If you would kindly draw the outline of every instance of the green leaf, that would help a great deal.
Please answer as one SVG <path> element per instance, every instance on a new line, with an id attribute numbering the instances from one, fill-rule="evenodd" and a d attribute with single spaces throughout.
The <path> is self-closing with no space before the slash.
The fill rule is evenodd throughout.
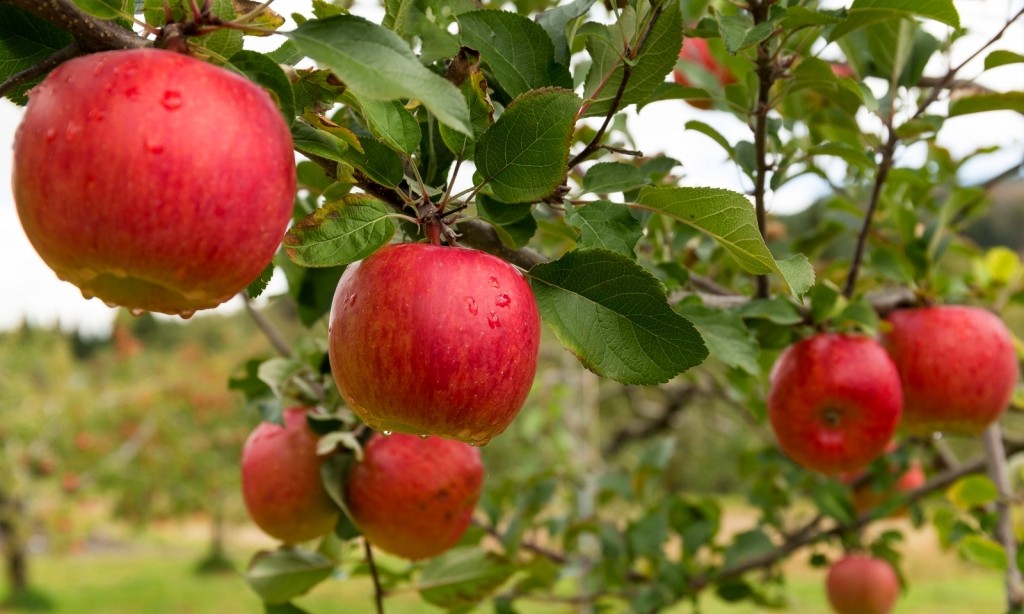
<path id="1" fill-rule="evenodd" d="M 396 34 L 364 19 L 351 15 L 341 15 L 325 19 L 308 21 L 286 35 L 310 58 L 332 69 L 345 84 L 363 100 L 418 99 L 443 123 L 466 135 L 471 133 L 468 110 L 462 96 L 452 84 L 423 66 L 406 43 Z"/>
<path id="2" fill-rule="evenodd" d="M 341 139 L 325 131 L 317 129 L 304 121 L 296 120 L 291 126 L 291 131 L 294 147 L 298 152 L 314 155 L 338 162 L 344 161 L 346 153 L 349 148 L 347 143 Z"/>
<path id="3" fill-rule="evenodd" d="M 596 201 L 583 206 L 572 207 L 567 213 L 566 221 L 572 226 L 580 230 L 580 236 L 576 245 L 581 248 L 594 247 L 625 255 L 633 259 L 637 258 L 634 251 L 636 244 L 643 235 L 641 225 L 632 215 L 627 206 L 607 201 Z"/>
<path id="4" fill-rule="evenodd" d="M 481 602 L 512 575 L 516 568 L 498 554 L 475 547 L 459 547 L 448 551 L 429 561 L 423 568 L 420 574 L 417 586 L 421 596 L 426 601 L 442 608 L 451 609 L 475 605 Z"/>
<path id="5" fill-rule="evenodd" d="M 394 234 L 395 227 L 389 216 L 387 205 L 373 196 L 361 194 L 348 194 L 341 200 L 328 204 L 312 213 L 289 229 L 283 240 L 284 250 L 290 259 L 297 264 L 308 267 L 326 267 L 348 264 L 365 258 L 389 241 Z"/>
<path id="6" fill-rule="evenodd" d="M 624 75 L 625 47 L 627 43 L 632 47 L 638 43 L 647 20 L 638 18 L 633 8 L 625 7 L 622 12 L 618 23 L 606 26 L 590 22 L 580 29 L 580 34 L 586 34 L 586 48 L 592 59 L 584 90 L 584 98 L 591 102 L 585 113 L 587 117 L 605 115 L 611 111 Z M 677 1 L 661 4 L 664 8 L 646 39 L 636 58 L 630 64 L 630 77 L 618 105 L 618 110 L 645 100 L 655 92 L 675 66 L 682 44 L 682 18 Z"/>
<path id="7" fill-rule="evenodd" d="M 228 68 L 233 68 L 268 91 L 274 98 L 289 127 L 294 122 L 296 113 L 292 85 L 288 78 L 278 64 L 264 54 L 253 51 L 243 50 L 230 57 L 228 61 Z"/>
<path id="8" fill-rule="evenodd" d="M 733 54 L 753 46 L 768 38 L 777 25 L 771 21 L 766 21 L 755 25 L 749 14 L 744 12 L 732 15 L 718 13 L 717 18 L 721 35 L 728 52 Z"/>
<path id="9" fill-rule="evenodd" d="M 556 62 L 565 66 L 569 66 L 570 52 L 566 30 L 569 23 L 587 14 L 590 8 L 596 0 L 574 0 L 566 4 L 549 9 L 540 14 L 536 17 L 537 21 L 546 32 L 554 45 L 554 58 Z"/>
<path id="10" fill-rule="evenodd" d="M 763 531 L 755 529 L 740 533 L 735 537 L 733 542 L 725 550 L 724 567 L 732 567 L 773 550 L 774 546 L 771 540 Z"/>
<path id="11" fill-rule="evenodd" d="M 308 614 L 308 611 L 298 607 L 289 602 L 281 604 L 274 604 L 264 603 L 264 614 Z"/>
<path id="12" fill-rule="evenodd" d="M 487 64 L 501 88 L 513 99 L 531 90 L 552 86 L 571 89 L 572 80 L 566 67 L 555 62 L 553 43 L 540 25 L 526 17 L 515 13 L 485 9 L 461 14 L 456 18 L 459 25 L 463 44 L 480 52 L 482 61 Z"/>
<path id="13" fill-rule="evenodd" d="M 713 140 L 731 157 L 735 155 L 733 147 L 724 136 L 717 130 L 706 123 L 695 120 L 691 120 L 686 123 L 684 127 L 687 130 L 693 130 L 701 133 L 707 136 Z"/>
<path id="14" fill-rule="evenodd" d="M 1005 65 L 1017 63 L 1024 63 L 1024 55 L 1006 50 L 995 50 L 988 54 L 985 59 L 984 66 L 986 70 Z"/>
<path id="15" fill-rule="evenodd" d="M 960 479 L 948 489 L 947 496 L 952 503 L 962 509 L 966 510 L 996 501 L 999 497 L 998 489 L 991 479 L 983 475 L 973 475 Z"/>
<path id="16" fill-rule="evenodd" d="M 273 604 L 283 604 L 298 596 L 303 594 L 330 575 L 334 568 L 334 563 L 325 557 L 314 552 L 294 547 L 283 547 L 271 552 L 262 551 L 254 556 L 245 575 L 246 580 L 263 601 Z"/>
<path id="17" fill-rule="evenodd" d="M 744 318 L 757 319 L 763 319 L 778 325 L 785 326 L 802 323 L 804 319 L 795 306 L 782 297 L 776 297 L 769 299 L 755 299 L 748 302 L 739 309 L 739 315 Z"/>
<path id="18" fill-rule="evenodd" d="M 1012 91 L 1008 92 L 987 93 L 957 98 L 950 103 L 949 110 L 949 117 L 989 111 L 1008 110 L 1024 113 L 1024 91 Z"/>
<path id="19" fill-rule="evenodd" d="M 829 35 L 828 40 L 833 41 L 858 28 L 884 20 L 907 19 L 916 16 L 932 19 L 953 27 L 960 27 L 959 15 L 952 0 L 855 0 L 848 12 L 846 20 L 836 26 Z"/>
<path id="20" fill-rule="evenodd" d="M 739 315 L 725 310 L 708 308 L 700 305 L 688 304 L 678 308 L 677 311 L 697 328 L 711 354 L 728 366 L 735 367 L 755 376 L 760 375 L 760 368 L 757 360 L 760 348 L 757 341 L 748 329 Z"/>
<path id="21" fill-rule="evenodd" d="M 582 185 L 584 192 L 600 194 L 605 194 L 630 191 L 651 183 L 641 169 L 633 165 L 619 162 L 603 162 L 591 166 L 587 171 L 583 179 Z"/>
<path id="22" fill-rule="evenodd" d="M 256 279 L 251 282 L 247 287 L 246 293 L 250 299 L 254 299 L 260 296 L 266 289 L 272 277 L 275 268 L 273 262 L 270 262 L 267 266 Z"/>
<path id="23" fill-rule="evenodd" d="M 354 96 L 357 100 L 358 107 L 371 134 L 393 150 L 410 155 L 418 148 L 421 137 L 421 132 L 419 124 L 411 112 L 407 110 L 401 102 L 393 100 L 386 101 L 362 99 Z"/>
<path id="24" fill-rule="evenodd" d="M 302 325 L 310 328 L 319 321 L 330 309 L 336 287 L 345 267 L 311 268 L 303 267 L 295 264 L 286 257 L 282 256 L 275 259 L 277 264 L 285 274 L 288 284 L 289 295 L 293 298 L 297 306 L 297 314 Z"/>
<path id="25" fill-rule="evenodd" d="M 72 42 L 71 36 L 59 28 L 21 9 L 5 3 L 0 3 L 0 82 L 15 74 L 38 64 Z M 27 102 L 25 92 L 40 79 L 35 79 L 9 92 L 4 96 L 16 104 L 23 105 Z"/>
<path id="26" fill-rule="evenodd" d="M 481 135 L 475 149 L 477 169 L 484 182 L 488 184 L 495 197 L 502 201 L 512 203 L 537 201 L 552 194 L 564 180 L 571 136 L 581 101 L 573 92 L 561 89 L 532 90 L 514 100 L 497 121 Z"/>
<path id="27" fill-rule="evenodd" d="M 349 147 L 345 153 L 344 161 L 356 167 L 365 173 L 373 181 L 388 188 L 397 188 L 404 177 L 404 168 L 400 156 L 393 150 L 375 139 L 369 137 L 365 137 L 359 140 L 363 151 L 358 151 L 353 147 Z"/>
<path id="28" fill-rule="evenodd" d="M 644 187 L 633 206 L 668 216 L 709 235 L 730 252 L 744 270 L 753 274 L 779 273 L 788 284 L 792 293 L 799 297 L 814 284 L 813 269 L 805 256 L 799 254 L 783 261 L 776 261 L 759 233 L 753 207 L 747 198 L 741 194 L 724 189 L 695 187 Z"/>
<path id="29" fill-rule="evenodd" d="M 517 249 L 526 245 L 537 231 L 538 225 L 532 214 L 532 206 L 526 203 L 518 204 L 501 203 L 485 195 L 479 195 L 476 200 L 477 213 L 480 217 L 492 224 L 503 244 L 513 249 Z"/>
<path id="30" fill-rule="evenodd" d="M 652 275 L 627 257 L 599 249 L 572 250 L 557 261 L 535 266 L 528 274 L 543 318 L 563 345 L 577 356 L 588 369 L 626 384 L 655 384 L 667 381 L 682 371 L 701 363 L 707 357 L 707 349 L 693 325 L 670 309 L 662 288 Z"/>
<path id="31" fill-rule="evenodd" d="M 87 13 L 100 19 L 109 20 L 119 17 L 123 14 L 132 14 L 134 11 L 134 0 L 74 0 L 74 4 Z"/>
<path id="32" fill-rule="evenodd" d="M 780 24 L 784 31 L 789 32 L 804 27 L 832 25 L 842 21 L 842 17 L 834 12 L 826 11 L 816 11 L 800 6 L 791 5 L 787 9 L 786 15 L 782 20 Z"/>
<path id="33" fill-rule="evenodd" d="M 958 547 L 959 553 L 972 562 L 1000 571 L 1005 571 L 1007 567 L 1007 558 L 1005 550 L 1002 545 L 987 537 L 980 535 L 968 535 L 961 540 Z"/>
<path id="34" fill-rule="evenodd" d="M 469 109 L 472 135 L 463 135 L 443 125 L 439 126 L 439 132 L 444 143 L 453 153 L 462 158 L 472 155 L 474 145 L 484 131 L 494 122 L 493 107 L 487 94 L 488 86 L 485 76 L 479 65 L 479 55 L 471 49 L 462 48 L 449 64 L 446 73 L 446 78 L 457 86 L 462 93 Z"/>

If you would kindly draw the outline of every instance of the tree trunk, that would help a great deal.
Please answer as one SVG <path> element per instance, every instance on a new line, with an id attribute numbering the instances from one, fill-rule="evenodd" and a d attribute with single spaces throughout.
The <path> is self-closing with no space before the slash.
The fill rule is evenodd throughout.
<path id="1" fill-rule="evenodd" d="M 0 493 L 0 546 L 2 546 L 5 569 L 5 573 L 11 597 L 26 592 L 28 588 L 28 563 L 24 540 L 19 529 L 19 513 L 22 507 L 20 502 L 9 498 Z"/>

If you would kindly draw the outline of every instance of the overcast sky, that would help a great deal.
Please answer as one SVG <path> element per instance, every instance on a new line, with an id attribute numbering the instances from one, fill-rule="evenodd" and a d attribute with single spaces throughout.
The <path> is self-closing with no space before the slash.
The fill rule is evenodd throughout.
<path id="1" fill-rule="evenodd" d="M 23 111 L 6 100 L 0 100 L 0 331 L 16 326 L 26 319 L 35 324 L 49 325 L 56 322 L 66 329 L 77 328 L 89 334 L 102 334 L 108 331 L 115 312 L 96 299 L 84 300 L 76 287 L 58 280 L 52 271 L 38 258 L 21 229 L 11 196 L 10 175 L 13 137 Z M 749 129 L 729 114 L 696 110 L 678 101 L 663 101 L 645 108 L 641 117 L 632 117 L 631 126 L 639 148 L 648 155 L 661 151 L 683 162 L 686 185 L 716 186 L 739 190 L 746 190 L 734 166 L 726 161 L 723 152 L 706 137 L 682 128 L 692 118 L 713 124 L 732 142 L 749 137 Z M 1024 159 L 1024 117 L 1017 113 L 1003 112 L 956 118 L 946 123 L 939 141 L 960 156 L 980 146 L 1000 146 L 1001 152 L 979 158 L 964 170 L 965 180 L 981 182 Z M 959 62 L 998 29 L 1010 15 L 1024 5 L 1024 0 L 965 0 L 957 3 L 964 26 L 989 34 L 976 34 L 960 40 L 955 48 L 953 62 Z M 824 193 L 825 187 L 813 178 L 793 181 L 777 193 L 769 195 L 769 209 L 780 214 L 800 210 Z M 1024 89 L 1024 64 L 1000 67 L 982 75 L 980 82 L 997 90 Z M 1024 53 L 1024 25 L 1018 22 L 995 47 Z M 277 0 L 273 7 L 284 16 L 296 12 L 309 15 L 311 2 L 299 0 Z M 253 38 L 247 46 L 261 49 L 272 48 L 280 42 Z M 379 9 L 360 10 L 359 2 L 354 12 L 378 20 Z M 921 150 L 905 153 L 904 163 L 911 164 L 923 154 Z M 980 58 L 977 66 L 969 66 L 961 76 L 970 78 L 980 73 Z M 945 66 L 940 63 L 930 67 L 928 72 L 939 75 Z M 217 310 L 240 308 L 232 301 Z M 272 289 L 283 290 L 281 279 L 276 279 Z"/>

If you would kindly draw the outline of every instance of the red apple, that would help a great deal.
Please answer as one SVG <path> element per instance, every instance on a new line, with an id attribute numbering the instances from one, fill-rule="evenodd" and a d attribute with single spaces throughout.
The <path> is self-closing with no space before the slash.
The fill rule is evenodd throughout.
<path id="1" fill-rule="evenodd" d="M 533 293 L 522 275 L 504 260 L 476 250 L 420 244 L 389 244 L 345 271 L 336 289 L 330 318 L 329 353 L 334 378 L 345 401 L 368 426 L 378 430 L 443 436 L 482 446 L 508 426 L 524 404 L 535 374 L 539 345 L 539 317 Z"/>
<path id="2" fill-rule="evenodd" d="M 306 420 L 306 408 L 296 407 L 284 411 L 284 426 L 271 423 L 261 423 L 250 435 L 243 448 L 241 469 L 243 498 L 250 517 L 266 533 L 286 543 L 297 543 L 323 536 L 332 530 L 339 516 L 339 509 L 328 494 L 322 483 L 320 471 L 322 459 L 316 452 L 317 436 L 309 427 Z"/>
<path id="3" fill-rule="evenodd" d="M 900 592 L 899 578 L 888 562 L 870 556 L 859 554 L 850 554 L 837 561 L 830 567 L 826 580 L 826 591 L 829 602 L 837 614 L 887 614 L 892 610 Z"/>
<path id="4" fill-rule="evenodd" d="M 687 37 L 683 42 L 679 55 L 680 61 L 684 64 L 709 73 L 720 86 L 728 85 L 736 82 L 736 78 L 726 66 L 719 62 L 717 58 L 710 51 L 708 39 Z M 683 69 L 676 67 L 673 72 L 673 76 L 676 83 L 688 87 L 700 87 L 686 73 Z M 705 110 L 711 108 L 711 100 L 694 99 L 685 101 L 692 106 Z"/>
<path id="5" fill-rule="evenodd" d="M 98 297 L 109 304 L 186 316 L 229 300 L 262 272 L 280 244 L 292 211 L 296 178 L 290 130 L 268 93 L 238 74 L 184 55 L 155 49 L 102 52 L 73 59 L 56 68 L 34 89 L 14 143 L 13 192 L 23 230 L 41 257 L 61 278 L 78 286 L 86 298 Z"/>
<path id="6" fill-rule="evenodd" d="M 882 340 L 898 368 L 903 383 L 905 407 L 902 425 L 908 433 L 922 435 L 940 431 L 951 434 L 976 435 L 998 419 L 1010 402 L 1018 377 L 1018 364 L 1010 332 L 998 317 L 983 309 L 961 306 L 938 306 L 925 308 L 897 310 L 887 317 L 891 327 Z"/>
<path id="7" fill-rule="evenodd" d="M 790 458 L 807 468 L 829 474 L 859 470 L 883 453 L 897 426 L 902 408 L 902 396 L 898 372 L 881 345 L 868 337 L 847 334 L 821 333 L 794 344 L 783 352 L 773 370 L 767 403 L 770 422 L 782 449 Z"/>
<path id="8" fill-rule="evenodd" d="M 415 435 L 396 434 L 389 436 L 375 434 L 365 447 L 363 460 L 353 466 L 346 482 L 346 500 L 354 522 L 369 542 L 383 550 L 402 557 L 415 560 L 436 556 L 455 545 L 466 530 L 482 489 L 484 471 L 479 450 L 464 443 L 435 437 L 424 439 Z"/>
<path id="9" fill-rule="evenodd" d="M 830 66 L 832 71 L 837 78 L 854 78 L 855 74 L 852 68 L 849 64 L 841 63 L 831 63 Z"/>

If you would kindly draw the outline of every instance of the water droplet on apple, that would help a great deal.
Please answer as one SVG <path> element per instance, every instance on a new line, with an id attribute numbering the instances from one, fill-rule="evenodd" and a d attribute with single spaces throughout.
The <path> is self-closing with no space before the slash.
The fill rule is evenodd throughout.
<path id="1" fill-rule="evenodd" d="M 114 309 L 118 308 L 118 306 L 116 303 L 109 301 L 104 301 L 104 304 L 108 307 Z"/>
<path id="2" fill-rule="evenodd" d="M 96 63 L 93 70 L 93 76 L 97 76 L 100 73 L 106 62 L 106 58 L 100 58 Z"/>
<path id="3" fill-rule="evenodd" d="M 469 312 L 473 315 L 477 315 L 479 310 L 477 303 L 474 298 L 469 296 L 465 296 L 464 300 L 466 303 Z"/>
<path id="4" fill-rule="evenodd" d="M 146 311 L 140 308 L 131 308 L 129 311 L 130 314 L 135 317 L 139 317 L 143 315 Z"/>
<path id="5" fill-rule="evenodd" d="M 489 276 L 489 282 L 492 287 L 497 288 L 499 287 L 499 283 L 497 278 L 495 276 L 491 276 L 490 278 Z"/>
<path id="6" fill-rule="evenodd" d="M 82 126 L 77 122 L 73 121 L 69 121 L 66 128 L 65 133 L 65 137 L 68 142 L 75 140 L 82 130 Z"/>
<path id="7" fill-rule="evenodd" d="M 189 319 L 195 315 L 195 310 L 183 310 L 178 314 L 181 318 L 186 320 Z"/>
<path id="8" fill-rule="evenodd" d="M 477 442 L 473 441 L 469 442 L 467 442 L 469 446 L 473 447 L 477 447 L 478 446 Z"/>
<path id="9" fill-rule="evenodd" d="M 506 307 L 510 305 L 511 299 L 509 295 L 505 293 L 501 293 L 496 296 L 495 303 L 498 307 Z"/>
<path id="10" fill-rule="evenodd" d="M 162 105 L 168 110 L 175 110 L 181 107 L 183 103 L 182 96 L 180 92 L 173 90 L 168 90 L 163 93 Z"/>
<path id="11" fill-rule="evenodd" d="M 90 291 L 83 289 L 81 289 L 81 293 L 83 297 L 87 300 L 91 300 L 91 299 L 95 298 L 95 294 L 94 294 Z M 62 278 L 63 282 L 68 280 L 65 280 Z"/>
<path id="12" fill-rule="evenodd" d="M 501 324 L 498 315 L 494 311 L 490 311 L 487 319 L 489 327 L 493 329 L 496 328 L 500 328 Z"/>
<path id="13" fill-rule="evenodd" d="M 392 435 L 394 433 L 390 430 L 383 430 L 381 432 L 383 436 L 388 437 Z"/>
<path id="14" fill-rule="evenodd" d="M 102 109 L 94 108 L 88 112 L 88 117 L 91 121 L 98 122 L 102 121 L 105 117 L 105 113 Z"/>
<path id="15" fill-rule="evenodd" d="M 354 303 L 355 305 L 357 299 L 357 295 L 353 293 L 354 294 L 351 294 L 347 297 L 346 302 L 349 306 L 354 306 Z"/>
<path id="16" fill-rule="evenodd" d="M 420 434 L 419 437 L 424 440 L 428 439 L 430 435 L 425 433 L 424 434 Z"/>
<path id="17" fill-rule="evenodd" d="M 130 86 L 124 91 L 127 97 L 132 100 L 137 100 L 140 96 L 138 88 L 134 86 Z"/>
<path id="18" fill-rule="evenodd" d="M 51 142 L 56 138 L 57 134 L 57 130 L 55 127 L 51 127 L 46 130 L 44 137 L 47 142 Z"/>
<path id="19" fill-rule="evenodd" d="M 164 147 L 163 143 L 154 137 L 147 136 L 144 141 L 144 145 L 147 151 L 154 154 L 159 154 L 164 151 Z"/>

